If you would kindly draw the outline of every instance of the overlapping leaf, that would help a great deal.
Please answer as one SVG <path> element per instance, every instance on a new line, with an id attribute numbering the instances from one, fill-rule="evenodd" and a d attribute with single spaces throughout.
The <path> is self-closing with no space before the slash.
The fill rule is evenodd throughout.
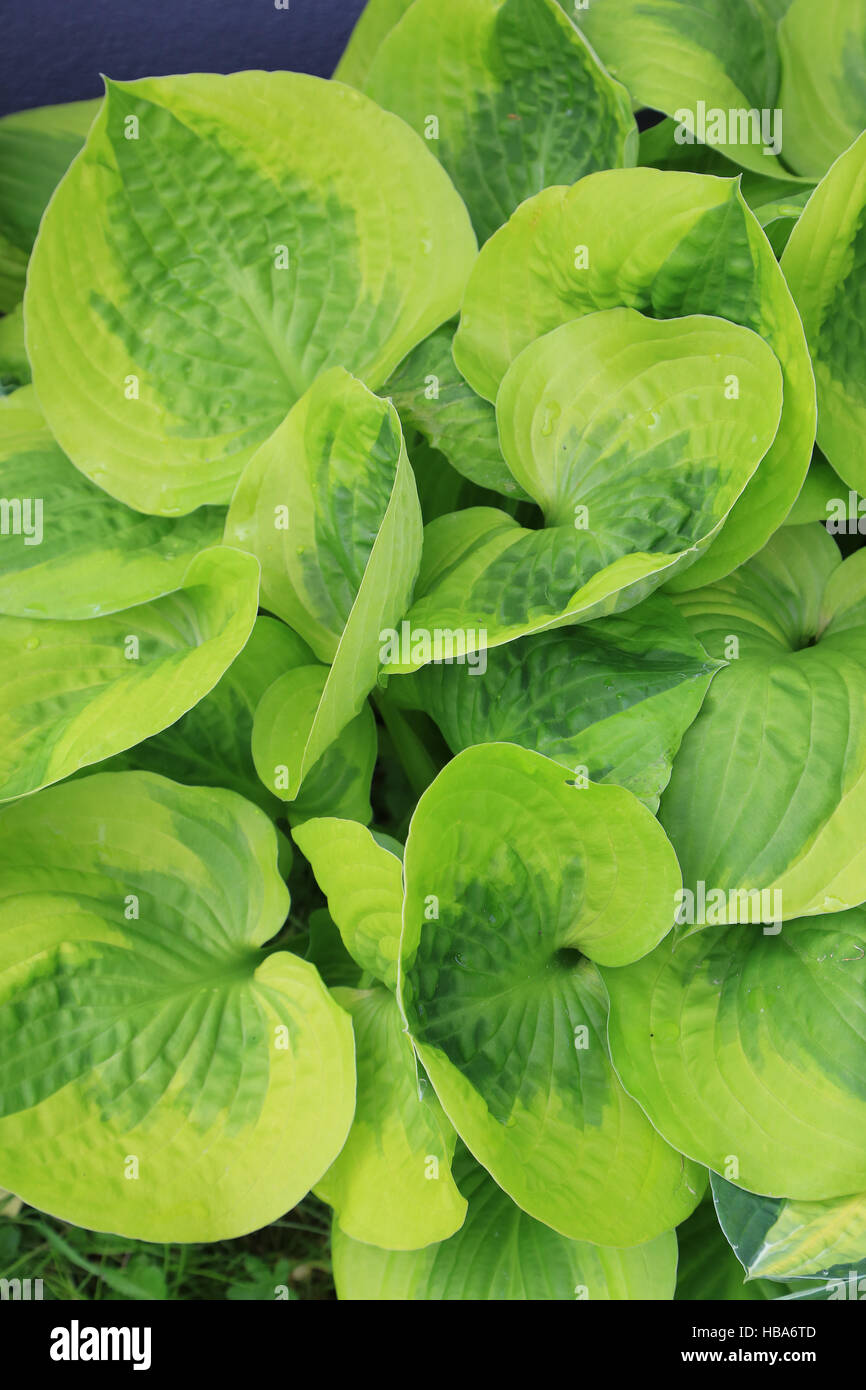
<path id="1" fill-rule="evenodd" d="M 663 320 L 696 313 L 718 316 L 746 326 L 765 339 L 783 367 L 784 405 L 776 439 L 708 554 L 675 581 L 677 588 L 694 587 L 725 574 L 758 551 L 785 518 L 801 488 L 811 455 L 815 431 L 814 383 L 803 328 L 783 276 L 761 228 L 734 181 L 671 171 L 624 169 L 591 174 L 571 188 L 552 188 L 527 201 L 483 248 L 468 284 L 453 352 L 458 366 L 475 391 L 493 401 L 508 367 L 529 343 L 560 325 L 598 310 L 624 304 Z"/>
<path id="2" fill-rule="evenodd" d="M 441 167 L 407 126 L 348 87 L 293 73 L 190 75 L 111 84 L 85 147 L 51 200 L 33 255 L 25 309 L 34 379 L 50 428 L 78 468 L 115 496 L 144 511 L 179 515 L 203 504 L 227 502 L 243 466 L 322 371 L 338 363 L 378 387 L 408 351 L 457 310 L 476 247 L 465 209 Z"/>
<path id="3" fill-rule="evenodd" d="M 771 350 L 756 334 L 724 320 L 698 316 L 659 323 L 630 309 L 619 308 L 578 318 L 539 338 L 520 353 L 506 373 L 497 395 L 497 419 L 504 458 L 518 483 L 542 509 L 546 524 L 542 530 L 528 530 L 503 511 L 477 508 L 437 519 L 428 526 L 417 595 L 406 621 L 420 633 L 462 632 L 460 655 L 553 627 L 601 616 L 633 604 L 691 564 L 716 535 L 774 440 L 782 406 L 782 376 Z M 412 670 L 431 658 L 417 655 L 412 631 L 408 651 L 389 661 L 388 671 Z"/>
<path id="4" fill-rule="evenodd" d="M 449 1241 L 414 1252 L 388 1252 L 347 1238 L 335 1224 L 333 1239 L 334 1274 L 339 1298 L 346 1300 L 379 1301 L 565 1301 L 666 1300 L 672 1297 L 676 1274 L 676 1236 L 670 1231 L 643 1245 L 628 1249 L 612 1249 L 568 1239 L 522 1212 L 477 1164 L 463 1151 L 456 1166 L 459 1184 L 469 1203 L 465 1224 Z"/>
<path id="5" fill-rule="evenodd" d="M 117 773 L 76 780 L 0 813 L 0 1181 L 32 1204 L 76 1224 L 150 1240 L 199 1241 L 235 1237 L 273 1220 L 297 1203 L 339 1153 L 355 1104 L 351 1021 L 329 996 L 313 967 L 286 952 L 261 950 L 284 924 L 289 898 L 276 869 L 276 835 L 264 814 L 231 791 L 187 788 L 147 773 Z"/>
<path id="6" fill-rule="evenodd" d="M 426 711 L 435 720 L 454 753 L 478 743 L 511 742 L 536 751 L 597 782 L 613 782 L 626 787 L 655 811 L 682 737 L 698 713 L 714 672 L 721 666 L 710 659 L 670 600 L 658 594 L 626 613 L 579 626 L 550 631 L 489 650 L 485 669 L 446 663 L 427 665 L 411 677 L 393 679 L 388 692 L 403 704 Z"/>
<path id="7" fill-rule="evenodd" d="M 381 668 L 382 632 L 395 626 L 409 605 L 420 559 L 422 529 L 418 498 L 396 411 L 340 368 L 320 378 L 251 461 L 238 486 L 227 519 L 226 538 L 253 551 L 262 562 L 262 603 L 285 619 L 331 667 L 318 697 L 301 699 L 304 717 L 294 722 L 288 758 L 287 797 L 296 796 L 306 774 L 350 721 L 358 716 Z"/>

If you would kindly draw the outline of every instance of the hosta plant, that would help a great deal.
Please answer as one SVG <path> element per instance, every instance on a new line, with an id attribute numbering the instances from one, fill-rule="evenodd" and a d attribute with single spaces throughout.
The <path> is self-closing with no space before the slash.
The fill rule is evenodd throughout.
<path id="1" fill-rule="evenodd" d="M 108 80 L 104 98 L 0 119 L 0 939 L 0 1185 L 26 1204 L 90 1230 L 167 1243 L 230 1240 L 276 1221 L 310 1192 L 332 1210 L 331 1266 L 338 1298 L 369 1301 L 855 1298 L 866 1271 L 866 573 L 862 487 L 866 10 L 832 2 L 819 36 L 805 0 L 369 0 L 333 81 L 282 71 Z"/>

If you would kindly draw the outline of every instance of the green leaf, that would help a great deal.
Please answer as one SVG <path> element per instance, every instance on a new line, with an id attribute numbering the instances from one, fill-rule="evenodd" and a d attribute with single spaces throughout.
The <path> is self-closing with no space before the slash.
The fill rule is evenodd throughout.
<path id="1" fill-rule="evenodd" d="M 773 169 L 784 175 L 772 137 L 751 123 L 731 125 L 730 112 L 775 109 L 779 65 L 773 24 L 759 0 L 744 0 L 733 6 L 713 0 L 593 0 L 575 18 L 611 73 L 628 88 L 636 105 L 657 109 L 685 124 L 731 160 L 767 175 Z M 560 0 L 564 9 L 571 10 L 570 0 Z M 700 111 L 706 111 L 706 124 L 700 122 Z M 776 133 L 781 141 L 781 125 Z"/>
<path id="2" fill-rule="evenodd" d="M 712 657 L 729 661 L 729 667 L 717 675 L 698 718 L 685 735 L 661 803 L 660 818 L 679 856 L 686 890 L 694 895 L 690 925 L 779 921 L 853 907 L 866 899 L 866 853 L 862 835 L 866 794 L 866 551 L 842 563 L 838 548 L 823 526 L 784 527 L 757 558 L 723 581 L 678 599 L 690 628 Z"/>
<path id="3" fill-rule="evenodd" d="M 279 677 L 260 700 L 254 714 L 252 733 L 252 758 L 263 785 L 281 800 L 289 802 L 288 813 L 293 824 L 311 817 L 335 815 L 366 823 L 372 818 L 370 787 L 377 754 L 377 735 L 374 717 L 369 704 L 362 703 L 359 713 L 348 721 L 316 760 L 306 760 L 303 771 L 297 778 L 294 771 L 301 766 L 305 741 L 323 701 L 330 674 L 324 664 L 302 665 Z"/>
<path id="4" fill-rule="evenodd" d="M 677 1229 L 678 1259 L 676 1301 L 763 1301 L 776 1298 L 780 1290 L 773 1284 L 763 1280 L 745 1281 L 744 1272 L 721 1230 L 712 1199 L 709 1193 L 688 1219 Z"/>
<path id="5" fill-rule="evenodd" d="M 0 538 L 0 612 L 19 617 L 67 619 L 84 619 L 112 613 L 155 599 L 180 587 L 194 554 L 222 540 L 224 512 L 210 507 L 177 519 L 148 517 L 117 502 L 77 470 L 54 441 L 40 413 L 32 386 L 16 391 L 14 402 L 0 403 L 0 495 L 10 503 L 9 532 Z"/>
<path id="6" fill-rule="evenodd" d="M 339 930 L 325 908 L 312 910 L 308 920 L 308 942 L 304 957 L 314 965 L 329 989 L 341 986 L 352 988 L 359 986 L 362 974 L 357 964 L 346 949 Z"/>
<path id="7" fill-rule="evenodd" d="M 401 861 L 394 853 L 378 844 L 369 830 L 352 821 L 324 818 L 309 821 L 293 830 L 293 838 L 311 864 L 318 884 L 327 897 L 330 911 L 348 950 L 359 966 L 392 989 L 396 986 L 402 924 L 403 886 Z"/>
<path id="8" fill-rule="evenodd" d="M 669 931 L 679 875 L 674 855 L 652 815 L 625 790 L 614 786 L 574 788 L 558 764 L 510 744 L 469 748 L 447 765 L 419 802 L 407 838 L 400 999 L 421 1062 L 458 1134 L 504 1190 L 530 1215 L 573 1239 L 619 1245 L 642 1244 L 685 1218 L 701 1194 L 701 1175 L 664 1143 L 620 1086 L 610 1064 L 606 1039 L 607 1000 L 595 962 L 634 961 Z"/>
<path id="9" fill-rule="evenodd" d="M 810 199 L 790 237 L 781 263 L 802 318 L 813 360 L 818 393 L 818 443 L 832 466 L 851 487 L 866 493 L 866 465 L 863 460 L 862 437 L 866 424 L 866 370 L 860 341 L 866 300 L 866 131 L 832 166 Z"/>
<path id="10" fill-rule="evenodd" d="M 459 549 L 471 512 L 443 518 L 428 526 L 425 565 L 408 618 L 410 637 L 386 668 L 393 673 L 416 668 L 432 658 L 415 652 L 416 636 L 462 630 L 465 651 L 498 645 L 533 632 L 599 617 L 635 603 L 693 562 L 710 544 L 774 440 L 782 407 L 782 375 L 772 351 L 755 333 L 720 319 L 701 316 L 658 322 L 625 307 L 574 319 L 533 342 L 514 360 L 499 388 L 496 411 L 503 454 L 513 476 L 544 512 L 545 530 L 526 530 L 504 513 L 487 512 L 485 529 Z"/>
<path id="11" fill-rule="evenodd" d="M 316 1195 L 334 1206 L 340 1229 L 355 1240 L 392 1250 L 414 1250 L 448 1238 L 462 1225 L 467 1207 L 449 1171 L 456 1137 L 435 1096 L 418 1075 L 417 1062 L 393 994 L 382 987 L 371 990 L 335 990 L 334 997 L 353 1017 L 357 1060 L 357 1101 L 354 1121 L 343 1150 L 316 1187 Z"/>
<path id="12" fill-rule="evenodd" d="M 24 343 L 23 305 L 19 304 L 10 312 L 5 314 L 0 321 L 0 397 L 28 384 L 31 378 L 31 374 Z"/>
<path id="13" fill-rule="evenodd" d="M 831 522 L 831 531 L 833 535 L 832 526 L 852 518 L 858 520 L 857 499 L 853 499 L 846 486 L 816 446 L 810 468 L 800 494 L 784 524 L 788 526 L 805 525 L 812 521 Z"/>
<path id="14" fill-rule="evenodd" d="M 210 693 L 167 729 L 113 759 L 106 771 L 136 769 L 162 774 L 187 785 L 228 787 L 254 802 L 273 817 L 283 813 L 283 801 L 265 787 L 255 768 L 251 746 L 254 713 L 266 690 L 286 671 L 313 662 L 309 648 L 285 624 L 266 616 L 257 617 L 249 640 Z"/>
<path id="15" fill-rule="evenodd" d="M 754 1192 L 814 1201 L 866 1190 L 866 1090 L 862 1062 L 866 1009 L 866 910 L 860 908 L 834 917 L 787 922 L 779 934 L 764 935 L 758 927 L 732 926 L 666 940 L 650 955 L 624 968 L 601 971 L 610 999 L 609 1039 L 613 1063 L 622 1082 L 670 1144 L 716 1172 L 736 1173 L 736 1181 Z"/>
<path id="16" fill-rule="evenodd" d="M 482 487 L 516 498 L 526 498 L 502 457 L 494 407 L 475 393 L 458 372 L 452 354 L 453 329 L 448 326 L 439 329 L 410 353 L 383 389 L 396 408 L 404 425 L 415 429 L 461 474 Z"/>
<path id="17" fill-rule="evenodd" d="M 101 104 L 101 98 L 32 109 L 7 115 L 0 119 L 0 234 L 26 253 L 30 253 L 45 208 L 55 188 L 82 146 Z"/>
<path id="18" fill-rule="evenodd" d="M 845 1285 L 852 1274 L 856 1280 L 866 1274 L 866 1196 L 861 1193 L 828 1201 L 802 1202 L 762 1197 L 746 1191 L 714 1174 L 711 1178 L 714 1200 L 722 1228 L 748 1278 L 790 1281 L 818 1277 Z"/>
<path id="19" fill-rule="evenodd" d="M 676 1277 L 676 1236 L 670 1231 L 637 1248 L 617 1249 L 570 1240 L 525 1214 L 463 1150 L 454 1161 L 459 1184 L 469 1204 L 464 1226 L 450 1240 L 413 1252 L 389 1252 L 349 1239 L 335 1222 L 332 1247 L 335 1280 L 339 1299 L 355 1301 L 567 1301 L 666 1300 L 672 1298 Z"/>
<path id="20" fill-rule="evenodd" d="M 361 709 L 379 674 L 382 632 L 398 622 L 409 605 L 420 560 L 422 529 L 420 506 L 396 411 L 339 368 L 319 379 L 249 464 L 238 486 L 227 520 L 226 539 L 253 551 L 261 560 L 263 575 L 262 601 L 306 639 L 319 659 L 332 664 L 318 704 L 305 709 L 305 723 L 292 728 L 287 794 L 294 798 L 309 769 Z"/>
<path id="21" fill-rule="evenodd" d="M 28 347 L 36 387 L 51 430 L 77 467 L 113 495 L 141 510 L 176 516 L 206 503 L 227 503 L 243 466 L 320 373 L 338 362 L 378 387 L 411 348 L 456 312 L 476 247 L 465 209 L 440 166 L 405 125 L 350 88 L 292 72 L 243 72 L 225 76 L 198 74 L 110 84 L 82 154 L 59 186 L 47 210 L 32 258 L 25 307 Z"/>
<path id="22" fill-rule="evenodd" d="M 354 1102 L 352 1023 L 329 997 L 313 967 L 284 952 L 262 952 L 286 918 L 290 899 L 276 869 L 277 841 L 264 814 L 228 790 L 185 788 L 146 773 L 98 774 L 54 788 L 0 813 L 0 1094 L 0 1181 L 29 1203 L 75 1224 L 154 1241 L 210 1241 L 235 1237 L 269 1223 L 300 1200 L 336 1157 L 349 1130 Z"/>
<path id="23" fill-rule="evenodd" d="M 545 632 L 491 650 L 486 657 L 486 670 L 446 663 L 428 665 L 412 676 L 393 679 L 388 693 L 405 705 L 426 711 L 436 722 L 454 753 L 479 743 L 506 742 L 530 748 L 595 781 L 624 785 L 655 812 L 685 731 L 697 716 L 712 676 L 721 664 L 710 660 L 671 601 L 657 594 L 624 614 L 575 627 Z"/>
<path id="24" fill-rule="evenodd" d="M 579 31 L 554 0 L 415 0 L 382 39 L 363 80 L 363 90 L 383 107 L 401 116 L 438 156 L 465 202 L 480 241 L 486 240 L 524 199 L 554 183 L 571 183 L 593 170 L 635 164 L 638 136 L 627 92 L 606 73 Z"/>
<path id="25" fill-rule="evenodd" d="M 786 160 L 799 172 L 819 179 L 866 127 L 866 16 L 862 5 L 845 0 L 824 0 L 818 25 L 811 0 L 793 0 L 779 24 L 778 39 L 782 62 L 780 103 L 784 111 L 784 151 Z"/>
<path id="26" fill-rule="evenodd" d="M 337 80 L 358 87 L 362 86 L 381 42 L 412 4 L 414 0 L 367 0 L 334 74 Z"/>
<path id="27" fill-rule="evenodd" d="M 252 557 L 223 546 L 201 552 L 190 562 L 181 587 L 168 595 L 115 614 L 77 622 L 0 616 L 0 664 L 6 673 L 0 696 L 0 800 L 8 800 L 58 781 L 80 768 L 114 755 L 171 725 L 209 692 L 244 646 L 255 621 L 258 586 L 258 564 Z"/>
<path id="28" fill-rule="evenodd" d="M 468 283 L 454 349 L 456 364 L 474 390 L 492 401 L 511 362 L 529 343 L 560 325 L 598 310 L 625 304 L 661 320 L 705 313 L 743 325 L 765 339 L 782 366 L 785 402 L 776 439 L 709 552 L 674 582 L 677 588 L 691 588 L 721 576 L 757 552 L 786 517 L 801 488 L 811 455 L 815 429 L 814 383 L 803 328 L 778 263 L 755 216 L 746 205 L 735 181 L 649 169 L 624 169 L 591 174 L 570 189 L 552 188 L 527 201 L 483 248 Z"/>

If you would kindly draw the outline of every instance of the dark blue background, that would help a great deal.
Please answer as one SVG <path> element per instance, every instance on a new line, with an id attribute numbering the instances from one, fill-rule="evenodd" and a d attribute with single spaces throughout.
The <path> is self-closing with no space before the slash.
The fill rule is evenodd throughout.
<path id="1" fill-rule="evenodd" d="M 290 0 L 290 10 L 276 10 L 272 0 L 5 0 L 0 28 L 0 114 L 19 109 L 99 96 L 102 91 L 100 72 L 121 80 L 189 71 L 231 72 L 248 68 L 289 69 L 330 77 L 365 0 Z"/>

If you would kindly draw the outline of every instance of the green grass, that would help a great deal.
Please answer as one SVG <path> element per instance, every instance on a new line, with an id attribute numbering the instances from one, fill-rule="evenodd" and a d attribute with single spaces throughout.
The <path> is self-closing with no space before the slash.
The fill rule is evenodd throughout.
<path id="1" fill-rule="evenodd" d="M 329 1254 L 330 1210 L 311 1196 L 282 1219 L 248 1236 L 224 1242 L 195 1245 L 159 1245 L 89 1231 L 58 1221 L 10 1199 L 0 1205 L 0 1278 L 42 1280 L 44 1299 L 68 1301 L 141 1300 L 200 1301 L 221 1300 L 275 1300 L 277 1288 L 291 1300 L 330 1300 L 335 1298 Z"/>

